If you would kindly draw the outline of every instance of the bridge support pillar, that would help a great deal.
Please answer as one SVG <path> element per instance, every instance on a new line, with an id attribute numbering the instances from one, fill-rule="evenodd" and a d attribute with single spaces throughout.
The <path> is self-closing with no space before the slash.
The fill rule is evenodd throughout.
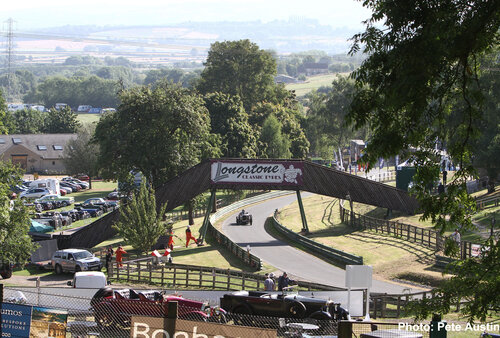
<path id="1" fill-rule="evenodd" d="M 207 207 L 202 226 L 200 229 L 200 235 L 198 241 L 199 245 L 204 243 L 205 238 L 208 227 L 209 219 L 214 201 L 216 197 L 216 189 L 212 189 L 209 201 L 207 205 Z"/>
<path id="2" fill-rule="evenodd" d="M 296 192 L 301 216 L 303 228 L 302 227 L 302 232 L 307 233 L 305 234 L 309 233 L 306 217 L 303 205 L 300 192 L 298 189 Z"/>

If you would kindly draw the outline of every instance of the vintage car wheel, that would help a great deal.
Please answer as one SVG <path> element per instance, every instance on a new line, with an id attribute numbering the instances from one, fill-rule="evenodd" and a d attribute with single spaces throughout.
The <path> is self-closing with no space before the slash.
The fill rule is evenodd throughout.
<path id="1" fill-rule="evenodd" d="M 6 270 L 8 269 L 4 270 L 0 273 L 0 274 L 3 279 L 7 279 L 12 277 L 12 269 Z"/>
<path id="2" fill-rule="evenodd" d="M 115 322 L 112 316 L 108 313 L 104 312 L 99 314 L 95 317 L 95 320 L 97 324 L 100 329 L 105 329 L 114 326 Z"/>
<path id="3" fill-rule="evenodd" d="M 235 325 L 241 325 L 252 326 L 252 322 L 251 318 L 247 317 L 253 314 L 253 313 L 252 309 L 247 305 L 245 304 L 241 304 L 237 306 L 232 310 L 232 319 Z"/>
<path id="4" fill-rule="evenodd" d="M 306 308 L 304 304 L 303 303 L 298 301 L 295 301 L 290 305 L 289 310 L 289 314 L 294 318 L 304 318 L 306 312 Z"/>
<path id="5" fill-rule="evenodd" d="M 62 274 L 62 269 L 61 265 L 57 264 L 55 266 L 55 273 L 59 275 L 60 274 Z"/>
<path id="6" fill-rule="evenodd" d="M 218 315 L 214 315 L 210 317 L 209 318 L 209 322 L 224 324 L 228 323 L 227 322 L 227 319 L 224 313 L 219 313 Z"/>

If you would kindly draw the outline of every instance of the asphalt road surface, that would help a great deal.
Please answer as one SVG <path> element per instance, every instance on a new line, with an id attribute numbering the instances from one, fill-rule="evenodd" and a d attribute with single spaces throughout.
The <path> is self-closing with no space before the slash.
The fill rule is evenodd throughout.
<path id="1" fill-rule="evenodd" d="M 296 201 L 296 193 L 282 197 L 273 199 L 245 208 L 253 217 L 253 225 L 236 225 L 236 213 L 225 220 L 222 226 L 223 231 L 232 241 L 245 248 L 249 245 L 252 253 L 259 257 L 264 261 L 300 280 L 314 282 L 339 287 L 345 287 L 345 271 L 301 250 L 296 249 L 273 237 L 265 231 L 264 224 L 267 218 L 271 216 L 275 209 L 280 209 Z M 422 290 L 405 285 L 387 282 L 373 279 L 371 292 L 380 292 L 392 294 L 400 294 L 406 292 L 417 292 Z M 310 194 L 303 193 L 302 198 Z"/>

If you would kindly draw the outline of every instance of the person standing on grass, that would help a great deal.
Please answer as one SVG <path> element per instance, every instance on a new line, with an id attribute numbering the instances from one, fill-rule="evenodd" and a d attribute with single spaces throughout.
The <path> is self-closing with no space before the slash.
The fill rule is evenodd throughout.
<path id="1" fill-rule="evenodd" d="M 265 291 L 274 291 L 275 288 L 274 275 L 275 274 L 271 273 L 267 276 L 267 278 L 264 282 Z"/>
<path id="2" fill-rule="evenodd" d="M 119 246 L 117 250 L 116 251 L 116 260 L 118 268 L 119 268 L 123 267 L 122 260 L 122 255 L 128 253 L 121 247 L 123 246 Z"/>
<path id="3" fill-rule="evenodd" d="M 283 272 L 283 275 L 279 277 L 278 282 L 278 290 L 282 292 L 283 288 L 287 287 L 291 284 L 292 284 L 296 283 L 288 277 L 286 272 Z"/>
<path id="4" fill-rule="evenodd" d="M 186 248 L 187 248 L 191 239 L 194 240 L 195 243 L 198 244 L 197 240 L 192 234 L 191 230 L 191 226 L 189 225 L 188 225 L 185 232 L 186 234 Z"/>
<path id="5" fill-rule="evenodd" d="M 461 238 L 461 236 L 458 230 L 459 229 L 455 229 L 455 231 L 451 236 L 454 241 L 460 246 Z"/>
<path id="6" fill-rule="evenodd" d="M 105 260 L 106 267 L 108 274 L 110 271 L 110 270 L 112 262 L 112 257 L 114 252 L 111 246 L 109 246 L 106 253 Z"/>

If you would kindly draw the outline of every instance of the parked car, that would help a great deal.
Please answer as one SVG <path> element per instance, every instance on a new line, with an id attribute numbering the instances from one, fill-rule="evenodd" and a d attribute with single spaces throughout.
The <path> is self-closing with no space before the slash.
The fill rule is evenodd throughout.
<path id="1" fill-rule="evenodd" d="M 88 175 L 84 174 L 79 174 L 75 176 L 76 179 L 80 179 L 79 180 L 88 182 L 90 179 Z"/>
<path id="2" fill-rule="evenodd" d="M 98 217 L 102 216 L 104 212 L 102 207 L 98 206 L 94 206 L 90 207 L 90 206 L 78 206 L 74 209 L 78 211 L 78 212 L 82 212 L 86 213 L 92 217 Z"/>
<path id="3" fill-rule="evenodd" d="M 72 281 L 68 281 L 66 285 L 76 288 L 87 288 L 98 289 L 103 288 L 110 284 L 110 282 L 108 282 L 104 273 L 99 271 L 81 271 L 75 273 Z"/>
<path id="4" fill-rule="evenodd" d="M 104 206 L 106 212 L 111 210 L 115 210 L 119 206 L 119 202 L 117 201 L 110 200 L 106 200 L 102 198 L 89 198 L 82 203 L 83 206 L 88 205 L 95 205 Z"/>
<path id="5" fill-rule="evenodd" d="M 61 181 L 60 184 L 61 187 L 67 187 L 71 189 L 73 193 L 74 192 L 77 192 L 81 190 L 82 189 L 81 186 L 77 185 L 67 181 Z"/>
<path id="6" fill-rule="evenodd" d="M 58 202 L 57 204 L 62 206 L 66 206 L 70 205 L 74 203 L 74 197 L 59 196 L 54 194 L 49 194 L 35 200 L 36 203 L 41 203 L 46 201 L 53 202 Z"/>
<path id="7" fill-rule="evenodd" d="M 101 270 L 102 264 L 99 258 L 94 256 L 93 254 L 86 250 L 78 249 L 65 249 L 63 250 L 59 250 L 54 253 L 51 260 L 51 264 L 54 268 L 56 274 L 60 274 L 67 271 L 72 272 L 84 271 L 91 270 Z"/>
<path id="8" fill-rule="evenodd" d="M 61 192 L 63 190 L 67 193 L 65 194 L 70 194 L 74 191 L 73 190 L 72 188 L 63 186 L 60 183 L 60 188 Z"/>
<path id="9" fill-rule="evenodd" d="M 67 194 L 66 190 L 60 188 L 59 192 L 60 196 L 65 196 Z"/>
<path id="10" fill-rule="evenodd" d="M 348 312 L 340 307 L 340 303 L 335 303 L 331 300 L 301 296 L 295 291 L 293 287 L 287 287 L 280 293 L 273 293 L 254 291 L 240 291 L 229 294 L 225 294 L 220 300 L 220 306 L 230 314 L 238 314 L 257 315 L 270 317 L 302 319 L 307 318 L 314 320 L 334 320 L 347 319 Z"/>
<path id="11" fill-rule="evenodd" d="M 66 177 L 62 179 L 62 181 L 72 183 L 78 185 L 83 189 L 88 189 L 89 187 L 89 183 L 72 177 Z"/>
<path id="12" fill-rule="evenodd" d="M 126 327 L 130 325 L 132 316 L 140 316 L 165 317 L 167 307 L 163 305 L 173 300 L 178 303 L 178 315 L 179 319 L 206 321 L 225 323 L 226 321 L 225 311 L 216 307 L 211 307 L 206 303 L 188 299 L 175 295 L 167 295 L 162 292 L 150 290 L 141 292 L 137 292 L 132 289 L 115 290 L 108 288 L 102 288 L 96 292 L 90 302 L 95 320 L 101 328 L 121 326 Z"/>
<path id="13" fill-rule="evenodd" d="M 31 199 L 40 198 L 46 195 L 50 194 L 50 192 L 48 189 L 44 188 L 33 188 L 28 190 L 27 190 L 20 193 L 19 197 L 22 198 L 26 198 Z"/>

